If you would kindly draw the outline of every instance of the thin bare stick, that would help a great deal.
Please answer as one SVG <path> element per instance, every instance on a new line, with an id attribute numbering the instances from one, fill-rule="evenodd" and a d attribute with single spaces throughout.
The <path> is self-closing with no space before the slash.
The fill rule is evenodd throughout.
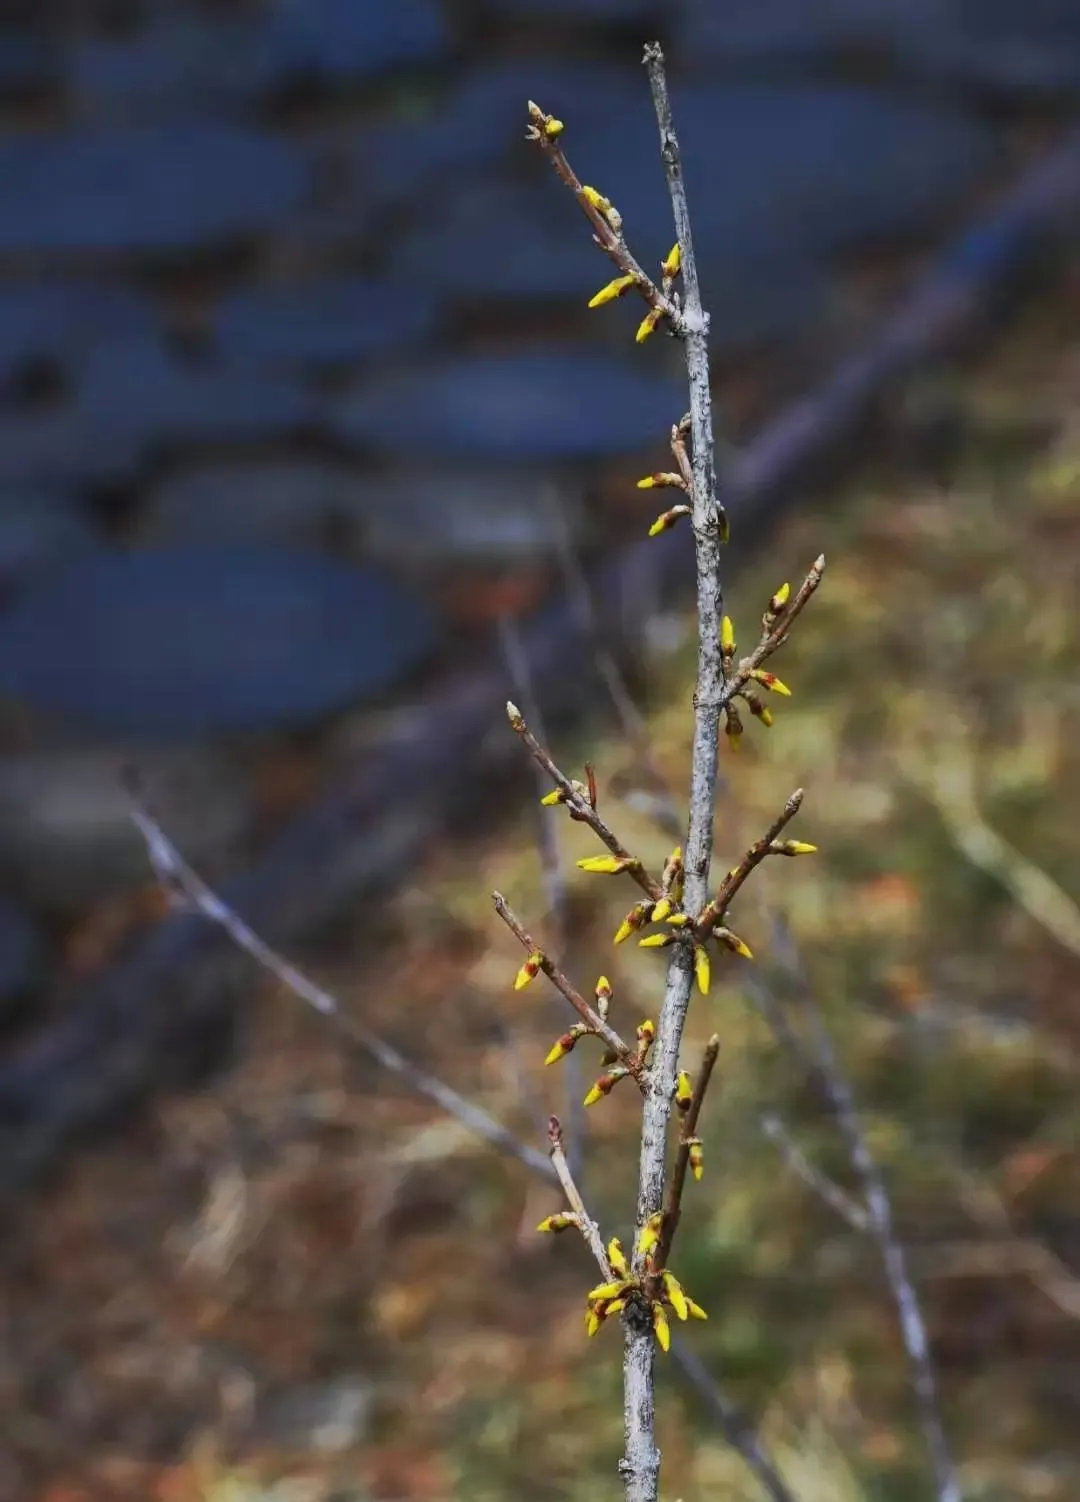
<path id="1" fill-rule="evenodd" d="M 577 1225 L 606 1282 L 612 1278 L 612 1271 L 597 1223 L 593 1220 L 586 1207 L 566 1157 L 563 1131 L 559 1118 L 553 1115 L 549 1118 L 548 1129 L 551 1163 L 576 1220 Z"/>
<path id="2" fill-rule="evenodd" d="M 778 1149 L 789 1171 L 816 1195 L 855 1231 L 865 1235 L 869 1229 L 869 1218 L 865 1209 L 856 1203 L 852 1197 L 806 1157 L 779 1116 L 770 1112 L 761 1118 L 762 1132 Z"/>
<path id="3" fill-rule="evenodd" d="M 228 907 L 187 863 L 146 808 L 133 798 L 132 817 L 146 844 L 150 861 L 164 888 L 225 931 L 233 942 L 295 995 L 332 1023 L 349 1042 L 407 1085 L 414 1092 L 434 1102 L 474 1134 L 548 1179 L 554 1177 L 551 1164 L 543 1154 L 523 1143 L 485 1111 L 407 1058 L 391 1045 L 350 1018 L 333 995 L 304 974 L 257 935 L 232 908 Z"/>
<path id="4" fill-rule="evenodd" d="M 587 1002 L 557 965 L 537 946 L 536 942 L 519 920 L 501 893 L 493 892 L 492 899 L 497 913 L 516 936 L 529 955 L 535 957 L 538 971 L 542 972 L 578 1013 L 590 1031 L 600 1037 L 638 1083 L 640 1088 L 644 1090 L 642 1063 L 636 1050 L 630 1048 L 610 1024 Z"/>
<path id="5" fill-rule="evenodd" d="M 697 1122 L 719 1053 L 720 1039 L 715 1033 L 706 1044 L 699 1070 L 693 1084 L 693 1093 L 681 1124 L 680 1138 L 673 1170 L 667 1193 L 659 1243 L 653 1255 L 653 1264 L 657 1272 L 666 1267 L 681 1214 L 682 1201 L 692 1145 L 696 1139 Z"/>
<path id="6" fill-rule="evenodd" d="M 725 706 L 745 689 L 756 670 L 786 642 L 792 624 L 816 592 L 821 583 L 825 569 L 825 556 L 820 554 L 811 567 L 794 597 L 777 616 L 776 620 L 764 628 L 758 644 L 748 657 L 740 661 L 733 671 L 726 675 L 721 701 Z"/>
<path id="7" fill-rule="evenodd" d="M 695 929 L 703 939 L 722 919 L 732 900 L 755 868 L 771 854 L 784 854 L 783 849 L 776 846 L 777 837 L 798 812 L 804 797 L 803 789 L 799 788 L 790 795 L 781 812 L 762 838 L 754 843 L 724 879 L 716 895 L 699 914 Z"/>
<path id="8" fill-rule="evenodd" d="M 921 1427 L 934 1475 L 938 1502 L 961 1502 L 962 1497 L 942 1419 L 929 1337 L 917 1294 L 908 1272 L 906 1252 L 896 1230 L 889 1193 L 882 1174 L 870 1150 L 850 1085 L 842 1068 L 818 1001 L 800 964 L 793 960 L 793 972 L 800 983 L 802 1008 L 812 1035 L 813 1077 L 842 1134 L 865 1205 L 869 1233 L 876 1244 L 897 1315 L 912 1374 L 912 1383 Z M 793 955 L 793 945 L 789 942 L 786 949 Z"/>
<path id="9" fill-rule="evenodd" d="M 555 947 L 561 953 L 565 947 L 566 935 L 567 892 L 556 822 L 545 816 L 548 810 L 541 808 L 536 811 L 542 816 L 536 820 L 537 835 Z M 535 727 L 540 742 L 545 740 L 542 717 L 528 655 L 524 649 L 518 624 L 512 617 L 502 616 L 498 622 L 500 642 L 515 695 L 523 703 L 527 720 Z M 583 1079 L 579 1056 L 572 1051 L 563 1062 L 563 1115 L 569 1126 L 571 1144 L 568 1157 L 575 1175 L 580 1178 L 583 1174 L 584 1144 L 588 1131 L 583 1098 Z M 538 762 L 534 768 L 540 797 L 547 793 L 547 780 L 543 769 Z"/>
<path id="10" fill-rule="evenodd" d="M 507 710 L 510 723 L 534 759 L 555 783 L 572 818 L 589 825 L 616 860 L 626 862 L 624 869 L 655 903 L 664 895 L 660 883 L 647 872 L 641 861 L 626 848 L 598 813 L 590 790 L 567 777 L 556 764 L 548 751 L 537 739 L 515 705 L 508 703 Z"/>

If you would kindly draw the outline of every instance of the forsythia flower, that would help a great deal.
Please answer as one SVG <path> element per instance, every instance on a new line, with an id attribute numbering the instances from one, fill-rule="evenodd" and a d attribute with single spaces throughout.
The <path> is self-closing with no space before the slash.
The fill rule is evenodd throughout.
<path id="1" fill-rule="evenodd" d="M 550 139 L 554 139 L 560 135 L 565 129 L 564 122 L 554 117 L 549 117 L 545 123 L 544 128 L 545 135 Z"/>
<path id="2" fill-rule="evenodd" d="M 533 980 L 539 972 L 544 956 L 539 952 L 533 952 L 525 961 L 517 973 L 514 983 L 514 990 L 521 990 Z"/>
<path id="3" fill-rule="evenodd" d="M 660 1233 L 664 1217 L 663 1211 L 658 1211 L 649 1217 L 639 1235 L 637 1245 L 637 1252 L 644 1257 L 649 1255 L 659 1243 Z"/>
<path id="4" fill-rule="evenodd" d="M 681 251 L 680 246 L 677 241 L 661 265 L 661 269 L 665 278 L 672 278 L 679 273 L 681 266 Z"/>
<path id="5" fill-rule="evenodd" d="M 751 672 L 751 677 L 767 689 L 785 697 L 791 697 L 791 689 L 777 677 L 774 673 L 760 669 L 756 669 Z"/>
<path id="6" fill-rule="evenodd" d="M 661 1304 L 655 1302 L 652 1306 L 652 1321 L 658 1343 L 663 1351 L 668 1352 L 670 1345 L 670 1327 L 665 1310 Z"/>
<path id="7" fill-rule="evenodd" d="M 719 927 L 713 930 L 713 935 L 728 948 L 735 953 L 746 959 L 753 959 L 753 953 L 743 940 L 726 928 Z"/>
<path id="8" fill-rule="evenodd" d="M 665 897 L 655 904 L 650 915 L 650 922 L 657 923 L 665 921 L 670 915 L 673 910 L 673 905 L 670 899 Z"/>
<path id="9" fill-rule="evenodd" d="M 770 599 L 768 608 L 770 614 L 777 614 L 786 604 L 790 595 L 790 583 L 784 582 Z"/>
<path id="10" fill-rule="evenodd" d="M 651 308 L 639 325 L 635 335 L 635 343 L 642 343 L 653 333 L 663 314 L 662 308 Z"/>
<path id="11" fill-rule="evenodd" d="M 634 285 L 634 276 L 624 275 L 612 280 L 599 290 L 588 302 L 588 309 L 595 309 L 621 297 L 628 289 Z"/>
<path id="12" fill-rule="evenodd" d="M 558 1212 L 544 1218 L 536 1228 L 538 1232 L 547 1233 L 559 1233 L 578 1224 L 577 1216 L 571 1212 Z"/>
<path id="13" fill-rule="evenodd" d="M 709 990 L 711 971 L 709 955 L 703 946 L 696 946 L 694 952 L 694 964 L 695 974 L 699 990 L 702 995 L 707 995 Z"/>
<path id="14" fill-rule="evenodd" d="M 545 1058 L 545 1065 L 549 1065 L 565 1057 L 575 1046 L 577 1041 L 589 1031 L 584 1023 L 579 1023 L 574 1025 L 566 1032 L 558 1038 Z"/>
<path id="15" fill-rule="evenodd" d="M 818 847 L 811 843 L 798 840 L 788 840 L 781 843 L 779 847 L 779 853 L 788 856 L 798 856 L 817 852 Z"/>
<path id="16" fill-rule="evenodd" d="M 620 944 L 635 931 L 644 925 L 647 920 L 652 904 L 644 901 L 635 905 L 625 917 L 614 937 L 614 944 Z"/>
<path id="17" fill-rule="evenodd" d="M 674 936 L 670 934 L 652 934 L 639 940 L 639 947 L 665 947 L 674 942 Z"/>
<path id="18" fill-rule="evenodd" d="M 635 866 L 637 862 L 632 858 L 626 857 L 621 858 L 609 855 L 588 857 L 577 861 L 578 868 L 586 872 L 602 874 L 618 874 Z"/>
<path id="19" fill-rule="evenodd" d="M 624 1278 L 628 1276 L 629 1267 L 619 1239 L 614 1237 L 608 1244 L 607 1249 L 608 1260 L 612 1270 L 616 1275 Z"/>
<path id="20" fill-rule="evenodd" d="M 688 1312 L 687 1300 L 679 1280 L 666 1268 L 661 1277 L 661 1283 L 665 1297 L 681 1320 L 686 1320 Z"/>
<path id="21" fill-rule="evenodd" d="M 702 1144 L 699 1139 L 692 1139 L 689 1144 L 688 1162 L 694 1178 L 698 1181 L 702 1179 L 704 1171 L 704 1156 Z"/>
<path id="22" fill-rule="evenodd" d="M 692 507 L 685 504 L 679 504 L 660 514 L 649 527 L 648 536 L 653 537 L 658 535 L 674 526 L 681 517 L 690 515 Z"/>
<path id="23" fill-rule="evenodd" d="M 543 796 L 540 800 L 541 806 L 555 806 L 564 803 L 567 799 L 567 794 L 563 788 L 559 787 Z"/>
<path id="24" fill-rule="evenodd" d="M 644 489 L 655 488 L 669 488 L 674 487 L 686 490 L 685 483 L 681 475 L 674 472 L 658 472 L 644 477 L 636 482 L 636 488 Z"/>
<path id="25" fill-rule="evenodd" d="M 735 652 L 736 642 L 733 623 L 729 616 L 725 615 L 722 619 L 721 628 L 721 650 L 724 656 L 730 656 Z"/>
<path id="26" fill-rule="evenodd" d="M 586 1107 L 592 1106 L 604 1097 L 610 1094 L 616 1084 L 627 1075 L 628 1071 L 625 1067 L 620 1067 L 598 1077 L 588 1092 L 583 1103 Z"/>
<path id="27" fill-rule="evenodd" d="M 690 1076 L 687 1071 L 680 1071 L 677 1076 L 675 1092 L 675 1103 L 678 1109 L 684 1111 L 688 1109 L 691 1103 L 693 1095 L 693 1088 Z"/>

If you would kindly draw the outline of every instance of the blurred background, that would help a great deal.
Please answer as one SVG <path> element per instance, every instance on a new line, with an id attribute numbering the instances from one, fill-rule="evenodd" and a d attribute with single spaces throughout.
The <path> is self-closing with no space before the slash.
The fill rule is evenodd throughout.
<path id="1" fill-rule="evenodd" d="M 520 954 L 489 908 L 496 885 L 587 988 L 606 969 L 621 1027 L 656 1010 L 663 962 L 610 939 L 633 895 L 574 867 L 593 848 L 579 826 L 537 817 L 537 784 L 501 714 L 508 693 L 530 710 L 568 771 L 594 761 L 608 820 L 656 866 L 682 827 L 694 650 L 687 537 L 641 541 L 659 506 L 633 481 L 665 463 L 664 433 L 685 407 L 678 348 L 661 336 L 635 347 L 636 306 L 584 307 L 611 272 L 571 200 L 524 138 L 526 99 L 563 119 L 571 163 L 617 203 L 639 260 L 654 267 L 673 240 L 640 49 L 654 35 L 666 45 L 713 341 L 721 459 L 735 527 L 727 568 L 729 610 L 748 641 L 772 590 L 827 553 L 827 583 L 776 665 L 795 693 L 723 763 L 717 862 L 730 866 L 798 784 L 808 789 L 796 833 L 823 853 L 758 873 L 736 915 L 758 963 L 724 965 L 689 1023 L 690 1053 L 714 1030 L 723 1046 L 703 1130 L 709 1172 L 689 1201 L 674 1265 L 712 1318 L 687 1337 L 718 1388 L 760 1434 L 798 1502 L 935 1496 L 897 1321 L 876 1249 L 793 1171 L 793 1148 L 854 1193 L 846 1145 L 791 1042 L 825 1017 L 889 1186 L 937 1361 L 944 1424 L 968 1498 L 1074 1499 L 1080 1492 L 1080 1279 L 1077 756 L 1080 223 L 1080 6 L 1053 0 L 6 0 L 0 37 L 0 1498 L 338 1502 L 615 1496 L 621 1424 L 617 1335 L 583 1341 L 584 1250 L 533 1235 L 558 1195 L 375 1065 L 156 881 L 124 784 L 133 769 L 162 828 L 233 907 L 334 992 L 354 1026 L 393 1044 L 542 1150 L 547 1112 L 564 1115 L 605 1233 L 630 1234 L 636 1154 L 634 1101 L 618 1094 L 581 1119 L 591 1060 L 539 1067 L 566 1018 L 554 993 L 510 991 Z M 764 1496 L 723 1437 L 708 1392 L 668 1362 L 660 1389 L 667 1496 Z"/>

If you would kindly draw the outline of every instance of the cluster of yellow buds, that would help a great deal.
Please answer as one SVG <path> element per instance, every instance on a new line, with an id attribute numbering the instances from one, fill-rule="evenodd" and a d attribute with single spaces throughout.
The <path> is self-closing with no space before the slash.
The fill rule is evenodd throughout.
<path id="1" fill-rule="evenodd" d="M 666 1309 L 671 1308 L 680 1320 L 691 1318 L 706 1319 L 707 1315 L 703 1308 L 688 1296 L 677 1278 L 667 1268 L 656 1272 L 647 1261 L 644 1279 L 633 1276 L 619 1240 L 614 1239 L 608 1244 L 607 1255 L 612 1277 L 589 1291 L 586 1300 L 586 1328 L 589 1336 L 595 1335 L 606 1320 L 625 1311 L 631 1303 L 648 1312 L 658 1343 L 665 1352 L 670 1347 L 670 1327 Z M 658 1244 L 664 1213 L 660 1212 L 650 1218 L 639 1237 L 637 1248 L 640 1255 L 647 1259 Z M 647 1280 L 656 1291 L 651 1299 L 646 1291 Z"/>

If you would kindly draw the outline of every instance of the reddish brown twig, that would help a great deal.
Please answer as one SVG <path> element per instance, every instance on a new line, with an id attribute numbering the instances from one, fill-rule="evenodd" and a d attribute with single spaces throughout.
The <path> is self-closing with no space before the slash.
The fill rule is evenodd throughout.
<path id="1" fill-rule="evenodd" d="M 732 901 L 753 870 L 771 854 L 786 853 L 776 843 L 778 836 L 799 811 L 804 797 L 803 789 L 799 788 L 790 795 L 782 811 L 763 836 L 750 847 L 736 866 L 727 874 L 714 897 L 702 910 L 695 923 L 695 935 L 703 940 L 721 922 Z"/>
<path id="2" fill-rule="evenodd" d="M 586 768 L 588 787 L 569 779 L 556 764 L 547 750 L 530 731 L 524 718 L 515 705 L 508 703 L 507 712 L 510 723 L 532 756 L 550 777 L 562 795 L 571 818 L 588 825 L 616 860 L 627 862 L 625 870 L 653 902 L 658 902 L 664 894 L 661 884 L 649 874 L 642 862 L 627 849 L 599 814 L 595 805 L 595 776 L 591 767 Z"/>
<path id="3" fill-rule="evenodd" d="M 538 970 L 544 974 L 571 1005 L 591 1032 L 598 1036 L 637 1082 L 643 1093 L 645 1088 L 643 1063 L 638 1051 L 630 1048 L 616 1031 L 586 1000 L 563 972 L 542 950 L 511 909 L 502 894 L 496 891 L 492 895 L 495 910 L 510 929 L 530 956 L 535 958 Z"/>
<path id="4" fill-rule="evenodd" d="M 706 1045 L 698 1073 L 694 1082 L 692 1098 L 681 1122 L 680 1137 L 675 1162 L 667 1192 L 659 1243 L 653 1255 L 653 1266 L 657 1274 L 666 1266 L 680 1217 L 684 1187 L 699 1116 L 718 1056 L 720 1043 L 719 1035 L 713 1035 Z"/>

